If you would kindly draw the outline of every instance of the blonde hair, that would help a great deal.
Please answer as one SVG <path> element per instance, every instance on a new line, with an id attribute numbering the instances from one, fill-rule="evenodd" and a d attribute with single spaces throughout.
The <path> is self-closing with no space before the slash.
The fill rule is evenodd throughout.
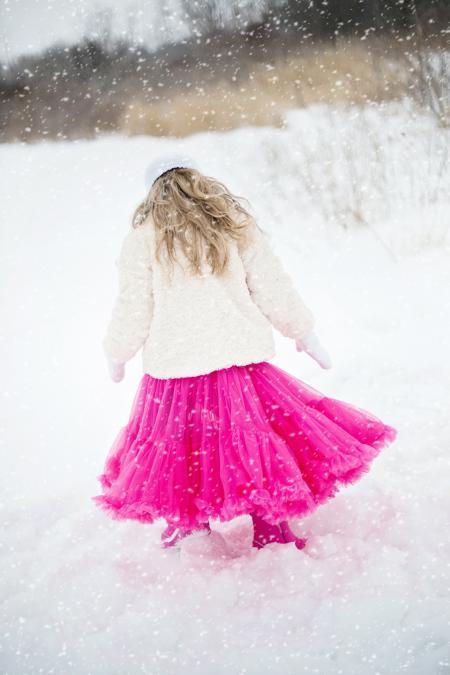
<path id="1" fill-rule="evenodd" d="M 238 197 L 233 194 L 220 182 L 193 169 L 185 168 L 176 168 L 163 173 L 153 184 L 146 198 L 135 210 L 132 223 L 134 227 L 140 227 L 150 214 L 156 228 L 157 238 L 155 253 L 157 260 L 161 262 L 161 251 L 163 246 L 172 264 L 176 261 L 175 243 L 178 242 L 188 260 L 193 274 L 202 274 L 201 263 L 205 256 L 213 274 L 221 275 L 226 269 L 229 257 L 228 244 L 230 238 L 240 242 L 246 238 L 247 225 L 253 220 L 250 214 L 241 204 Z"/>

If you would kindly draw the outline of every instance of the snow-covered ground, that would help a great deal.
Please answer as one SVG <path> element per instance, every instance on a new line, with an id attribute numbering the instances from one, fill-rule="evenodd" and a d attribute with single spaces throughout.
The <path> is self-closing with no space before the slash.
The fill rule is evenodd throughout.
<path id="1" fill-rule="evenodd" d="M 110 138 L 89 142 L 0 147 L 0 182 L 2 309 L 2 424 L 1 675 L 77 675 L 200 674 L 434 675 L 450 673 L 449 627 L 450 399 L 449 321 L 450 299 L 448 165 L 444 158 L 450 135 L 431 121 L 397 109 L 347 114 L 318 109 L 290 113 L 286 129 L 243 129 L 221 134 L 203 134 L 184 139 Z M 310 539 L 305 551 L 274 545 L 258 552 L 250 548 L 250 524 L 245 517 L 228 524 L 215 524 L 211 539 L 186 542 L 179 553 L 158 548 L 162 525 L 112 521 L 89 498 L 100 491 L 96 480 L 115 435 L 126 422 L 142 370 L 139 356 L 128 365 L 126 378 L 119 386 L 109 381 L 100 344 L 116 291 L 114 259 L 142 190 L 143 166 L 158 152 L 176 148 L 196 155 L 204 168 L 248 199 L 317 318 L 317 330 L 333 357 L 334 369 L 323 372 L 277 333 L 277 364 L 324 392 L 365 408 L 397 428 L 398 440 L 381 453 L 368 474 L 304 521 L 292 524 Z M 349 230 L 338 226 L 348 218 Z"/>

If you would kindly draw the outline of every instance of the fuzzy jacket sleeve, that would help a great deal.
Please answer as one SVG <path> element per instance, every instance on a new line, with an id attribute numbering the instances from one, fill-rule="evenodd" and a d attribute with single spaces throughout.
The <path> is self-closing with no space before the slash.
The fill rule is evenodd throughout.
<path id="1" fill-rule="evenodd" d="M 124 363 L 133 357 L 144 343 L 148 335 L 153 313 L 152 272 L 148 237 L 144 226 L 131 229 L 122 243 L 121 252 L 115 262 L 118 270 L 118 291 L 107 330 L 102 342 L 104 352 L 113 360 Z"/>
<path id="2" fill-rule="evenodd" d="M 246 245 L 240 249 L 240 253 L 246 273 L 246 280 L 252 299 L 266 317 L 278 331 L 287 337 L 297 340 L 302 338 L 314 328 L 314 316 L 294 287 L 291 278 L 286 271 L 277 255 L 273 251 L 269 236 L 258 227 L 254 221 L 249 224 L 248 236 Z"/>

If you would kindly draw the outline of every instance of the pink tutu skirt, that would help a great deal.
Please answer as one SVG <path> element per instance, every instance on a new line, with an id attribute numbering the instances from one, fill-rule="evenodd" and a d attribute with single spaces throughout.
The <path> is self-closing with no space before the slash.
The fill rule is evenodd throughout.
<path id="1" fill-rule="evenodd" d="M 366 411 L 339 400 L 327 397 L 274 364 L 265 361 L 241 366 L 233 366 L 202 375 L 161 380 L 144 373 L 139 385 L 128 422 L 119 432 L 107 457 L 103 473 L 98 476 L 103 494 L 91 498 L 114 518 L 151 522 L 159 517 L 188 529 L 204 524 L 209 518 L 229 520 L 239 515 L 254 512 L 271 523 L 311 513 L 317 506 L 335 495 L 341 485 L 355 482 L 365 472 L 382 447 L 395 439 L 397 431 Z"/>

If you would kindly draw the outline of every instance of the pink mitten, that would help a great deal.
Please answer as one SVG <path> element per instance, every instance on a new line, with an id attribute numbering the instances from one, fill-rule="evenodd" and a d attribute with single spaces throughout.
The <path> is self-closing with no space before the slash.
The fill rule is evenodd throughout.
<path id="1" fill-rule="evenodd" d="M 332 365 L 331 359 L 328 353 L 321 344 L 315 333 L 312 331 L 300 340 L 296 340 L 296 347 L 297 351 L 304 351 L 320 365 L 324 369 L 330 369 Z"/>

